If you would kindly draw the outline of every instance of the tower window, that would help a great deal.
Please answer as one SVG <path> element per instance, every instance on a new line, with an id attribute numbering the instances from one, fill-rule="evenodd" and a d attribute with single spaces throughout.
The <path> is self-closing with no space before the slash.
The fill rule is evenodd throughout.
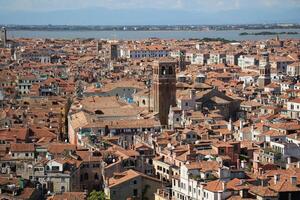
<path id="1" fill-rule="evenodd" d="M 173 71 L 172 67 L 169 67 L 169 74 L 172 75 L 173 73 Z"/>
<path id="2" fill-rule="evenodd" d="M 162 67 L 161 72 L 162 75 L 166 75 L 166 71 L 165 67 Z"/>

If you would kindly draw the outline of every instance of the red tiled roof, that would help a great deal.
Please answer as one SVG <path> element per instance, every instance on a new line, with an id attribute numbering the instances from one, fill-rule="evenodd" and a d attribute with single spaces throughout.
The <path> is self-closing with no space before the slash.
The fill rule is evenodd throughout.
<path id="1" fill-rule="evenodd" d="M 10 146 L 11 153 L 12 152 L 34 152 L 35 150 L 34 144 L 32 143 L 12 143 Z"/>

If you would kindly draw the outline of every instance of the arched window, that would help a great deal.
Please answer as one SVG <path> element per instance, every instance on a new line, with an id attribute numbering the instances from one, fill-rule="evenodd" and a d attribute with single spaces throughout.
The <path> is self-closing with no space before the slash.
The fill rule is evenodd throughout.
<path id="1" fill-rule="evenodd" d="M 166 68 L 163 66 L 161 69 L 161 75 L 166 75 Z"/>
<path id="2" fill-rule="evenodd" d="M 146 104 L 146 103 L 144 99 L 142 101 L 143 106 L 144 105 Z"/>
<path id="3" fill-rule="evenodd" d="M 168 69 L 170 75 L 174 74 L 173 73 L 173 71 L 172 67 L 169 67 L 169 71 Z"/>

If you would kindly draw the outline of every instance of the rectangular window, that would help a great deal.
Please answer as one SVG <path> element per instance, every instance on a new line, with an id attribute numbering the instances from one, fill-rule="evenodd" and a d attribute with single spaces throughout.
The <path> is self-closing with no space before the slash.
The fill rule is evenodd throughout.
<path id="1" fill-rule="evenodd" d="M 52 170 L 54 171 L 58 171 L 59 170 L 59 166 L 52 166 Z"/>
<path id="2" fill-rule="evenodd" d="M 135 198 L 138 194 L 138 193 L 137 189 L 134 189 L 133 192 L 133 196 L 135 196 Z"/>
<path id="3" fill-rule="evenodd" d="M 222 155 L 226 154 L 225 153 L 225 149 L 223 148 L 218 149 L 220 150 L 219 154 Z"/>
<path id="4" fill-rule="evenodd" d="M 93 168 L 100 168 L 100 164 L 93 164 Z"/>

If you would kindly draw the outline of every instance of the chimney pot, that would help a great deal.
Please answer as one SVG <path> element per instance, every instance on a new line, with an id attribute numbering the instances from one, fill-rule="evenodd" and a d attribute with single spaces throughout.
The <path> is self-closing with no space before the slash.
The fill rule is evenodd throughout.
<path id="1" fill-rule="evenodd" d="M 291 157 L 288 157 L 287 159 L 287 163 L 290 164 L 291 164 Z"/>
<path id="2" fill-rule="evenodd" d="M 227 190 L 226 189 L 226 182 L 222 182 L 223 191 Z"/>
<path id="3" fill-rule="evenodd" d="M 277 184 L 280 180 L 280 175 L 279 174 L 275 174 L 274 177 L 274 184 Z"/>
<path id="4" fill-rule="evenodd" d="M 190 98 L 193 99 L 195 98 L 196 94 L 196 90 L 195 89 L 191 89 L 190 92 Z"/>
<path id="5" fill-rule="evenodd" d="M 263 173 L 263 168 L 261 168 L 257 169 L 259 170 L 259 175 L 262 175 Z"/>
<path id="6" fill-rule="evenodd" d="M 240 120 L 240 130 L 243 129 L 243 124 L 244 126 L 243 122 L 244 124 L 243 120 Z"/>

